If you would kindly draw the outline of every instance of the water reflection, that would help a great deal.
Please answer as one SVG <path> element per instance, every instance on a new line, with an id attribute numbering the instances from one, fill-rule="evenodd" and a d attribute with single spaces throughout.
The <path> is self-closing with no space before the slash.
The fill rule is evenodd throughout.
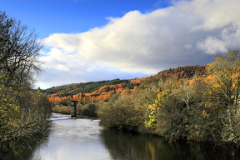
<path id="1" fill-rule="evenodd" d="M 31 157 L 32 157 L 33 150 L 34 150 L 39 147 L 39 143 L 44 143 L 48 142 L 49 129 L 51 128 L 51 125 L 50 125 L 46 128 L 45 133 L 35 133 L 34 135 L 34 139 L 31 137 L 23 137 L 17 141 L 10 141 L 7 143 L 1 144 L 0 159 L 3 160 L 25 160 L 30 158 Z M 8 147 L 11 146 L 11 148 Z M 35 159 L 37 160 L 36 157 Z"/>
<path id="2" fill-rule="evenodd" d="M 111 155 L 112 159 L 117 160 L 209 160 L 221 160 L 240 159 L 239 153 L 235 151 L 235 155 L 232 155 L 233 151 L 233 147 L 215 146 L 207 144 L 200 144 L 192 142 L 186 143 L 175 143 L 169 144 L 162 138 L 157 137 L 153 137 L 145 135 L 133 134 L 120 131 L 103 130 L 101 133 L 101 137 L 106 147 L 109 151 Z"/>

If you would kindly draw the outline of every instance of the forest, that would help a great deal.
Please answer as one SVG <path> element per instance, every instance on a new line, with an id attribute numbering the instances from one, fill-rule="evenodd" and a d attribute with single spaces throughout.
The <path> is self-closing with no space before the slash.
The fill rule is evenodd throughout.
<path id="1" fill-rule="evenodd" d="M 125 92 L 133 90 L 141 84 L 139 83 L 133 82 L 130 80 L 125 80 L 115 79 L 113 80 L 107 81 L 91 82 L 75 84 L 53 87 L 49 89 L 43 90 L 42 91 L 48 95 L 50 100 L 52 103 L 61 105 L 65 106 L 69 105 L 72 100 L 80 101 L 82 103 L 89 103 L 90 101 L 94 101 L 103 100 L 109 97 L 111 94 L 121 92 Z"/>

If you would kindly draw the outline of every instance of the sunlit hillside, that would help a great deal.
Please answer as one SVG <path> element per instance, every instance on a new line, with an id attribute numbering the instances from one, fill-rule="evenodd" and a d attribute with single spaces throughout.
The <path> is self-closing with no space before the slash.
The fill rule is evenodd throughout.
<path id="1" fill-rule="evenodd" d="M 53 87 L 42 91 L 49 96 L 50 101 L 55 104 L 70 105 L 70 101 L 74 100 L 82 102 L 84 104 L 93 101 L 104 100 L 110 97 L 111 94 L 120 93 L 131 92 L 138 87 L 146 84 L 158 82 L 159 78 L 167 78 L 174 77 L 177 79 L 187 79 L 192 77 L 196 73 L 201 76 L 206 74 L 205 66 L 183 66 L 185 67 L 180 67 L 172 69 L 165 70 L 160 72 L 154 76 L 141 78 L 139 79 L 137 78 L 129 80 L 123 80 L 117 79 L 105 81 L 92 82 L 71 84 L 60 86 Z"/>

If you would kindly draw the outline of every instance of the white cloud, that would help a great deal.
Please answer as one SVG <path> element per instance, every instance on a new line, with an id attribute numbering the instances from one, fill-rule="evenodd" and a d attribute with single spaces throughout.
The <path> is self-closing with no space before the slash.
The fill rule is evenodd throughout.
<path id="1" fill-rule="evenodd" d="M 239 22 L 239 17 L 240 13 L 239 10 L 240 2 L 237 0 L 193 0 L 195 1 L 187 2 L 187 7 L 194 9 L 195 11 L 194 13 L 200 16 L 202 20 L 203 23 L 201 25 L 195 26 L 194 30 L 195 29 L 202 30 L 202 29 L 207 30 L 221 29 L 222 27 L 226 27 L 227 25 L 232 24 L 236 22 Z M 180 1 L 180 6 L 182 5 Z"/>
<path id="2" fill-rule="evenodd" d="M 185 1 L 181 1 L 173 2 L 173 6 L 156 10 L 147 14 L 143 14 L 138 11 L 133 11 L 129 12 L 122 17 L 112 17 L 108 18 L 109 22 L 106 26 L 94 28 L 87 32 L 76 34 L 53 34 L 45 39 L 45 44 L 51 48 L 51 50 L 45 59 L 46 65 L 45 67 L 68 71 L 83 64 L 92 64 L 81 69 L 86 70 L 96 71 L 96 66 L 102 65 L 112 68 L 118 68 L 122 72 L 143 72 L 147 74 L 154 74 L 163 69 L 171 68 L 179 66 L 190 65 L 202 65 L 212 61 L 212 55 L 218 53 L 226 51 L 227 48 L 235 49 L 240 47 L 240 12 L 239 8 L 240 4 L 240 0 L 199 0 Z M 78 61 L 78 64 L 68 63 L 72 61 Z M 62 67 L 63 64 L 66 68 Z"/>
<path id="3" fill-rule="evenodd" d="M 223 41 L 220 41 L 220 40 L 213 37 L 210 37 L 206 38 L 204 42 L 199 42 L 197 43 L 197 47 L 203 50 L 207 53 L 211 54 L 215 54 L 219 51 L 222 52 L 226 52 L 227 50 Z"/>

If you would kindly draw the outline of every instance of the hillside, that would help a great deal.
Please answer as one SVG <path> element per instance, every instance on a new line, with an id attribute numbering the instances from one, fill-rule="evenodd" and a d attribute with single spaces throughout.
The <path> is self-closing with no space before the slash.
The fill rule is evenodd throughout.
<path id="1" fill-rule="evenodd" d="M 71 105 L 69 101 L 74 100 L 82 102 L 83 104 L 91 101 L 95 101 L 107 99 L 111 94 L 118 93 L 130 92 L 134 90 L 142 84 L 146 85 L 147 84 L 157 82 L 160 78 L 164 78 L 164 79 L 172 77 L 176 77 L 178 79 L 187 79 L 192 77 L 196 73 L 201 76 L 206 74 L 205 66 L 183 66 L 185 67 L 180 67 L 172 69 L 173 68 L 159 72 L 156 76 L 147 77 L 139 79 L 123 80 L 117 79 L 106 81 L 91 82 L 83 83 L 78 83 L 60 86 L 50 88 L 42 91 L 49 96 L 50 101 L 55 104 Z"/>

